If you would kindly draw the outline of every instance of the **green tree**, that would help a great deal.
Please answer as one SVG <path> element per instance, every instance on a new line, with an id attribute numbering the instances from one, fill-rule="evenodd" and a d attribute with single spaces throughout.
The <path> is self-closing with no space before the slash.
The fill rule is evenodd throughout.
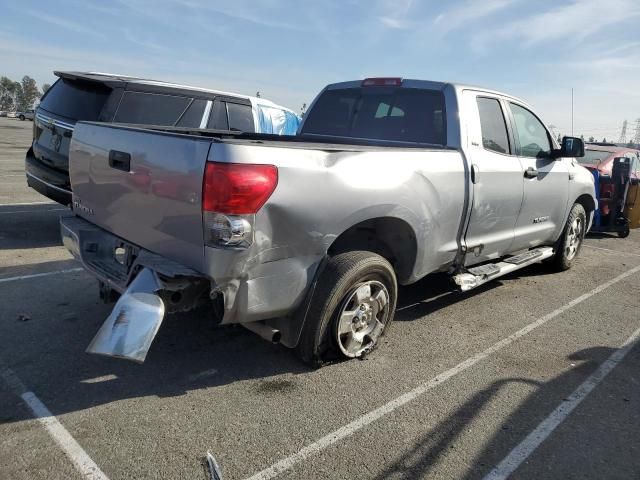
<path id="1" fill-rule="evenodd" d="M 46 93 L 51 86 L 50 84 L 46 83 L 44 84 L 43 84 L 41 88 L 43 96 Z"/>
<path id="2" fill-rule="evenodd" d="M 0 77 L 0 109 L 11 111 L 16 110 L 18 101 L 18 98 L 21 94 L 22 89 L 20 83 L 12 81 L 12 80 L 4 76 Z"/>
<path id="3" fill-rule="evenodd" d="M 590 136 L 588 140 L 590 142 L 594 142 L 595 140 L 593 136 Z"/>
<path id="4" fill-rule="evenodd" d="M 36 100 L 41 96 L 39 91 L 35 80 L 28 76 L 23 76 L 21 84 L 21 89 L 20 93 L 18 97 L 18 110 L 23 111 L 32 108 Z"/>

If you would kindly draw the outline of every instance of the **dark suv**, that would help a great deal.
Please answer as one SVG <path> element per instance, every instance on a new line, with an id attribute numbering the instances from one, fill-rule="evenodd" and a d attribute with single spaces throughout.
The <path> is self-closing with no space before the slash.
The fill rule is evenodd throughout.
<path id="1" fill-rule="evenodd" d="M 33 143 L 26 156 L 25 168 L 28 185 L 44 195 L 67 206 L 72 202 L 68 168 L 69 146 L 76 121 L 93 121 L 195 128 L 207 128 L 248 132 L 260 131 L 263 116 L 258 116 L 260 106 L 285 109 L 263 99 L 168 83 L 110 74 L 75 72 L 54 72 L 59 78 L 43 97 L 36 111 L 33 132 Z"/>

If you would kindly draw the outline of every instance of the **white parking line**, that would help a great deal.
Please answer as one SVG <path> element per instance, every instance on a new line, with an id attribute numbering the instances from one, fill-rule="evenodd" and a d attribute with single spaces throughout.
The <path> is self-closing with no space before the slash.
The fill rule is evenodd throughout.
<path id="1" fill-rule="evenodd" d="M 0 211 L 0 215 L 8 214 L 27 213 L 36 213 L 49 212 L 66 211 L 70 211 L 70 209 L 66 208 L 55 208 L 51 209 L 47 209 L 35 211 L 31 210 L 20 210 L 4 211 Z"/>
<path id="2" fill-rule="evenodd" d="M 638 342 L 640 335 L 640 327 L 627 339 L 621 347 L 617 350 L 565 400 L 544 420 L 487 475 L 483 480 L 506 480 L 572 412 L 591 392 L 623 359 Z"/>
<path id="3" fill-rule="evenodd" d="M 21 398 L 29 408 L 35 417 L 69 458 L 84 479 L 93 480 L 110 480 L 75 440 L 71 435 L 57 419 L 32 391 L 28 391 L 26 387 L 13 371 L 8 367 L 0 362 L 0 377 L 13 392 Z"/>
<path id="4" fill-rule="evenodd" d="M 0 278 L 0 283 L 4 283 L 9 282 L 29 279 L 61 274 L 72 273 L 82 271 L 85 269 L 81 268 L 73 268 L 71 269 L 67 269 L 55 271 L 26 275 L 4 278 Z"/>
<path id="5" fill-rule="evenodd" d="M 472 356 L 450 369 L 443 372 L 412 390 L 365 414 L 346 425 L 328 434 L 291 455 L 277 462 L 271 466 L 251 476 L 246 480 L 267 480 L 275 477 L 281 473 L 290 469 L 307 458 L 348 437 L 360 430 L 428 392 L 428 391 L 450 379 L 504 348 L 563 313 L 615 284 L 640 271 L 640 265 L 629 270 L 573 300 L 565 305 L 538 319 L 509 336 L 499 341 L 487 349 Z"/>
<path id="6" fill-rule="evenodd" d="M 38 201 L 36 202 L 11 203 L 1 204 L 0 203 L 0 207 L 12 206 L 15 207 L 25 206 L 38 205 L 46 205 L 57 206 L 58 204 L 49 201 Z"/>
<path id="7" fill-rule="evenodd" d="M 601 247 L 598 247 L 586 244 L 583 244 L 584 247 L 595 249 L 612 253 L 617 254 L 629 256 L 627 255 L 640 257 L 640 254 L 633 253 L 629 252 L 624 252 L 605 248 Z"/>

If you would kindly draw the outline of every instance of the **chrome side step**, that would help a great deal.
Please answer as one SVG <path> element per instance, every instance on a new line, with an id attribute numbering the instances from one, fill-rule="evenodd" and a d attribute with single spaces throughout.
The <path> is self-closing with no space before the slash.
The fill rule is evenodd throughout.
<path id="1" fill-rule="evenodd" d="M 553 247 L 540 247 L 515 256 L 508 257 L 496 263 L 487 264 L 476 267 L 472 267 L 465 272 L 452 276 L 455 282 L 463 292 L 473 289 L 483 284 L 530 265 L 551 257 L 553 254 Z"/>

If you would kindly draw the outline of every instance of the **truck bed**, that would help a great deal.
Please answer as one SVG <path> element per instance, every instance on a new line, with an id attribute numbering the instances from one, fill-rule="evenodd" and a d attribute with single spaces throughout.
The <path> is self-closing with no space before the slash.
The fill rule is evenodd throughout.
<path id="1" fill-rule="evenodd" d="M 450 147 L 423 143 L 401 142 L 382 140 L 345 138 L 328 135 L 317 135 L 307 134 L 295 136 L 249 133 L 209 129 L 198 129 L 144 125 L 114 124 L 113 127 L 142 130 L 151 130 L 168 134 L 185 135 L 208 138 L 214 141 L 238 143 L 247 143 L 289 148 L 310 149 L 329 151 L 367 151 L 386 150 L 390 148 L 403 149 L 448 150 L 456 150 Z M 102 124 L 94 122 L 84 122 L 89 123 Z"/>
<path id="2" fill-rule="evenodd" d="M 303 137 L 234 133 L 219 131 L 78 122 L 70 151 L 70 174 L 74 195 L 73 208 L 77 215 L 132 244 L 215 278 L 213 265 L 220 265 L 220 258 L 229 256 L 229 268 L 234 268 L 231 253 L 205 247 L 202 206 L 202 190 L 206 162 L 271 164 L 278 166 L 279 187 L 256 220 L 256 232 L 264 232 L 264 241 L 255 243 L 246 256 L 258 255 L 278 258 L 286 252 L 296 252 L 301 255 L 321 255 L 335 238 L 360 218 L 364 220 L 376 212 L 381 216 L 399 216 L 424 225 L 425 232 L 431 231 L 434 241 L 423 247 L 428 258 L 423 268 L 434 270 L 451 261 L 457 250 L 458 233 L 464 207 L 466 168 L 462 157 L 456 149 L 433 145 L 348 139 L 333 137 Z M 353 211 L 341 218 L 341 205 L 348 205 Z M 123 169 L 117 156 L 125 156 L 129 164 Z M 398 198 L 412 206 L 397 205 Z M 430 221 L 419 220 L 425 214 Z"/>

